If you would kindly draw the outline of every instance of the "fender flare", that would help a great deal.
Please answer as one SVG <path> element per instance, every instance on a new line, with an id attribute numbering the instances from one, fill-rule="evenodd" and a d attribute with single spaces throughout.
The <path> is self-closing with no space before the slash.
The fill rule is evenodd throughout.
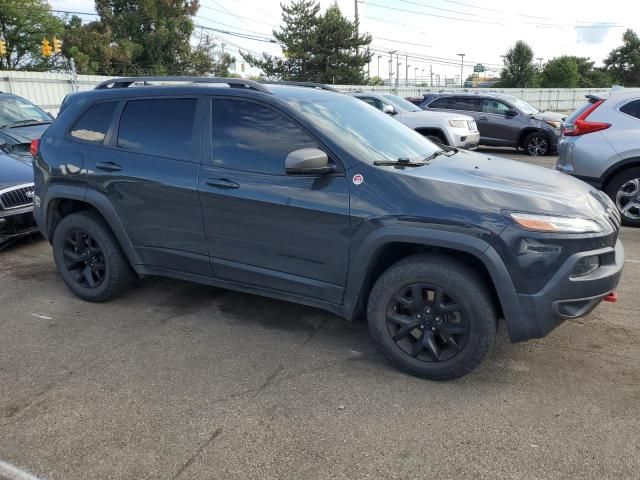
<path id="1" fill-rule="evenodd" d="M 513 340 L 518 337 L 518 332 L 522 329 L 523 315 L 515 288 L 505 265 L 500 257 L 490 244 L 478 237 L 455 232 L 413 227 L 383 227 L 372 233 L 362 244 L 358 249 L 356 254 L 350 262 L 349 272 L 343 301 L 346 311 L 350 312 L 349 318 L 353 318 L 358 308 L 366 287 L 365 282 L 374 266 L 383 247 L 390 243 L 398 242 L 444 248 L 461 251 L 472 255 L 482 262 L 486 268 L 495 288 L 510 336 Z"/>
<path id="2" fill-rule="evenodd" d="M 92 206 L 104 219 L 111 229 L 130 264 L 136 270 L 142 263 L 121 222 L 114 208 L 104 195 L 94 190 L 89 190 L 86 186 L 64 185 L 52 185 L 47 191 L 43 212 L 45 212 L 46 218 L 47 237 L 51 239 L 51 216 L 49 213 L 51 202 L 58 199 L 67 199 L 80 201 Z"/>

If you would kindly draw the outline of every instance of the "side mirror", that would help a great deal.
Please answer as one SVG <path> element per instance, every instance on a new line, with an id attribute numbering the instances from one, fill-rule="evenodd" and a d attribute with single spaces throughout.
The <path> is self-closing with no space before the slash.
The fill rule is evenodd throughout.
<path id="1" fill-rule="evenodd" d="M 316 148 L 303 148 L 294 151 L 288 154 L 285 160 L 285 169 L 287 174 L 326 174 L 335 170 L 329 163 L 328 155 L 324 152 Z"/>
<path id="2" fill-rule="evenodd" d="M 383 105 L 383 113 L 385 113 L 389 115 L 395 115 L 397 112 L 393 106 L 391 105 Z"/>
<path id="3" fill-rule="evenodd" d="M 506 111 L 505 114 L 507 117 L 513 117 L 517 116 L 518 113 L 513 109 L 510 109 Z"/>

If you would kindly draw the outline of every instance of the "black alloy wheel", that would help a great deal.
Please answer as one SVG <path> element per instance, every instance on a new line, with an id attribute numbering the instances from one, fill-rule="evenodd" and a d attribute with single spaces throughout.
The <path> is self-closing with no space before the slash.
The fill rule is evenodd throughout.
<path id="1" fill-rule="evenodd" d="M 86 288 L 96 288 L 102 284 L 106 274 L 106 264 L 102 250 L 97 241 L 88 233 L 78 229 L 70 230 L 65 238 L 63 250 L 64 263 L 71 277 L 80 285 Z"/>
<path id="2" fill-rule="evenodd" d="M 387 327 L 393 340 L 401 350 L 419 360 L 426 362 L 439 362 L 452 359 L 463 349 L 468 339 L 470 329 L 468 316 L 461 303 L 439 286 L 421 283 L 408 285 L 402 288 L 394 294 L 388 304 L 386 315 Z"/>

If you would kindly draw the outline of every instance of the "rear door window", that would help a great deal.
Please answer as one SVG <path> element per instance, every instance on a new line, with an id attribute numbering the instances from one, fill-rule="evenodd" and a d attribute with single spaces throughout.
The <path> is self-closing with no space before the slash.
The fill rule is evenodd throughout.
<path id="1" fill-rule="evenodd" d="M 118 148 L 124 149 L 150 155 L 187 160 L 192 159 L 193 131 L 197 100 L 193 98 L 169 98 L 165 99 L 155 99 L 129 100 L 121 113 L 117 143 Z"/>
<path id="2" fill-rule="evenodd" d="M 449 104 L 449 109 L 457 110 L 470 111 L 474 111 L 478 112 L 482 111 L 481 106 L 481 102 L 479 98 L 467 97 L 453 97 Z"/>
<path id="3" fill-rule="evenodd" d="M 435 100 L 428 105 L 429 108 L 436 108 L 445 109 L 449 108 L 450 98 L 451 97 L 442 97 Z"/>
<path id="4" fill-rule="evenodd" d="M 103 143 L 105 137 L 110 125 L 118 102 L 107 102 L 96 104 L 88 108 L 80 117 L 70 131 L 70 135 L 75 138 L 88 142 L 99 144 Z"/>
<path id="5" fill-rule="evenodd" d="M 213 165 L 237 170 L 276 175 L 285 174 L 284 164 L 286 156 L 294 150 L 305 148 L 318 148 L 318 144 L 303 128 L 282 112 L 272 108 L 248 101 L 222 99 L 213 101 L 212 121 L 213 129 L 212 135 L 213 143 Z"/>
<path id="6" fill-rule="evenodd" d="M 624 105 L 620 108 L 620 111 L 626 114 L 634 117 L 638 119 L 640 119 L 640 98 L 639 100 L 635 100 Z"/>

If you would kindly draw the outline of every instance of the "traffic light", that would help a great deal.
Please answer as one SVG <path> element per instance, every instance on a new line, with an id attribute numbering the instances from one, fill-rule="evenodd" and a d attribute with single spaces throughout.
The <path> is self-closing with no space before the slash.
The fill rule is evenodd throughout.
<path id="1" fill-rule="evenodd" d="M 62 50 L 62 42 L 61 40 L 54 37 L 53 38 L 53 53 L 56 54 L 60 54 Z"/>
<path id="2" fill-rule="evenodd" d="M 50 57 L 52 54 L 52 48 L 48 40 L 46 38 L 42 40 L 41 47 L 41 51 L 42 55 L 46 57 Z"/>
<path id="3" fill-rule="evenodd" d="M 0 56 L 2 56 L 6 55 L 7 50 L 6 49 L 6 44 L 4 40 L 0 39 Z"/>

